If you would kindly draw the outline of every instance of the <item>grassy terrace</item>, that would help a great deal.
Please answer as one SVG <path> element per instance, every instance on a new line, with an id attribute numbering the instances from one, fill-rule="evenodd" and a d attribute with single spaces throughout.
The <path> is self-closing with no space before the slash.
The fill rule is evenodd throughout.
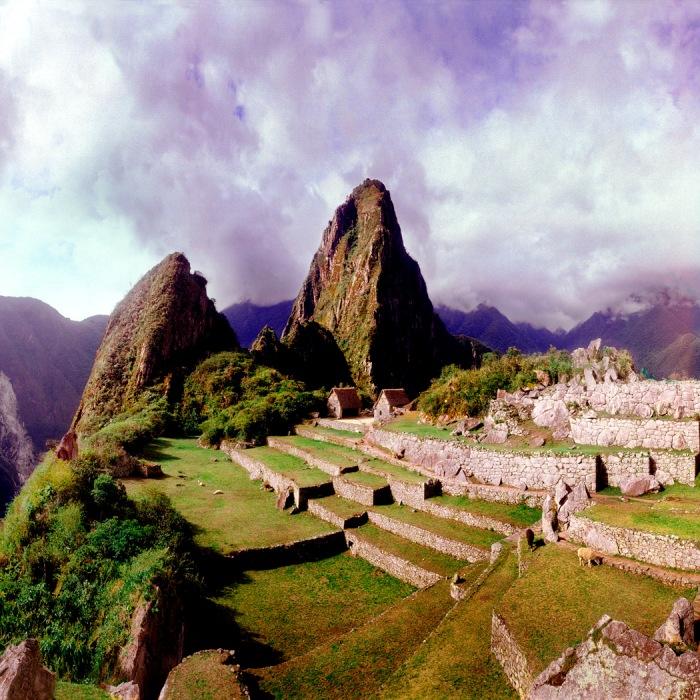
<path id="1" fill-rule="evenodd" d="M 338 496 L 328 496 L 321 499 L 315 499 L 315 501 L 342 518 L 349 518 L 355 515 L 358 515 L 367 511 L 367 507 L 355 501 L 348 500 Z"/>
<path id="2" fill-rule="evenodd" d="M 508 588 L 517 577 L 517 565 L 512 555 L 503 559 L 472 598 L 457 603 L 426 642 L 396 671 L 383 688 L 380 697 L 385 699 L 458 698 L 501 700 L 518 698 L 517 694 L 510 686 L 498 662 L 490 652 L 491 611 L 499 602 Z"/>
<path id="3" fill-rule="evenodd" d="M 607 566 L 580 567 L 575 552 L 556 545 L 548 545 L 526 554 L 528 567 L 524 575 L 512 585 L 497 608 L 526 655 L 535 674 L 540 672 L 568 646 L 572 646 L 584 639 L 589 630 L 604 613 L 623 621 L 644 634 L 651 635 L 667 617 L 674 602 L 682 593 L 650 578 L 629 574 Z"/>
<path id="4" fill-rule="evenodd" d="M 386 487 L 387 483 L 386 479 L 372 473 L 359 471 L 357 472 L 344 473 L 341 478 L 350 482 L 375 489 Z"/>
<path id="5" fill-rule="evenodd" d="M 466 496 L 459 496 L 443 494 L 443 495 L 430 498 L 430 502 L 457 509 L 477 515 L 487 516 L 510 524 L 516 527 L 526 527 L 536 523 L 541 518 L 541 510 L 521 503 L 516 505 L 486 501 L 477 499 L 472 499 Z"/>
<path id="6" fill-rule="evenodd" d="M 623 501 L 615 496 L 619 489 L 605 489 L 602 495 L 596 495 L 596 505 L 584 510 L 580 515 L 607 524 L 666 535 L 675 535 L 679 537 L 700 541 L 700 477 L 697 477 L 695 487 L 678 484 L 668 487 L 659 493 Z"/>
<path id="7" fill-rule="evenodd" d="M 231 672 L 231 667 L 220 662 L 220 653 L 214 650 L 189 658 L 176 668 L 170 679 L 168 691 L 165 700 L 191 700 L 195 698 L 199 700 L 217 700 L 221 698 L 228 700 L 244 700 L 244 695 L 240 691 L 237 681 Z"/>
<path id="8" fill-rule="evenodd" d="M 363 458 L 362 453 L 343 446 L 299 436 L 289 436 L 287 437 L 276 437 L 276 439 L 307 452 L 312 456 L 326 461 L 342 468 L 352 467 L 357 465 Z"/>
<path id="9" fill-rule="evenodd" d="M 353 431 L 342 430 L 320 426 L 314 426 L 309 425 L 304 426 L 320 436 L 335 437 L 351 440 L 355 442 L 362 441 L 363 435 Z"/>
<path id="10" fill-rule="evenodd" d="M 55 696 L 56 700 L 110 700 L 111 696 L 105 691 L 100 688 L 93 685 L 78 684 L 61 681 L 57 681 L 56 685 Z"/>
<path id="11" fill-rule="evenodd" d="M 376 697 L 381 686 L 404 661 L 410 657 L 452 606 L 454 602 L 449 595 L 447 582 L 440 582 L 434 586 L 417 592 L 386 611 L 378 620 L 371 621 L 339 639 L 328 642 L 308 653 L 276 667 L 261 669 L 255 673 L 260 689 L 274 698 L 306 698 L 343 700 L 347 698 Z"/>
<path id="12" fill-rule="evenodd" d="M 428 478 L 418 473 L 402 467 L 374 458 L 367 458 L 361 465 L 362 469 L 369 469 L 388 478 L 390 478 L 411 484 L 421 484 L 426 482 Z"/>
<path id="13" fill-rule="evenodd" d="M 344 553 L 325 559 L 266 570 L 245 572 L 243 581 L 223 590 L 215 599 L 216 603 L 235 611 L 237 623 L 254 639 L 265 644 L 269 651 L 260 657 L 263 663 L 271 658 L 281 661 L 297 656 L 365 622 L 412 593 L 414 588 L 377 569 L 363 560 Z"/>
<path id="14" fill-rule="evenodd" d="M 365 541 L 378 547 L 384 551 L 404 559 L 425 569 L 436 573 L 442 576 L 449 576 L 469 564 L 468 563 L 409 541 L 385 531 L 371 524 L 366 524 L 353 531 L 360 535 Z"/>
<path id="15" fill-rule="evenodd" d="M 446 428 L 419 423 L 416 415 L 400 416 L 383 427 L 388 430 L 410 434 L 422 438 L 429 438 L 463 443 L 480 449 L 504 452 L 515 451 L 528 454 L 552 454 L 563 455 L 567 454 L 593 456 L 611 454 L 636 452 L 649 453 L 648 448 L 624 448 L 617 446 L 604 446 L 580 444 L 576 444 L 572 441 L 554 441 L 548 440 L 546 445 L 539 447 L 535 447 L 528 445 L 525 438 L 511 437 L 506 444 L 478 444 L 459 436 L 451 436 L 451 428 Z M 690 455 L 694 453 L 690 450 L 666 450 L 674 454 Z"/>
<path id="16" fill-rule="evenodd" d="M 329 475 L 318 469 L 310 466 L 300 458 L 266 447 L 258 447 L 246 451 L 246 455 L 258 460 L 274 471 L 291 479 L 300 487 L 319 485 L 330 481 Z"/>
<path id="17" fill-rule="evenodd" d="M 379 506 L 372 506 L 370 510 L 387 516 L 411 525 L 425 529 L 438 535 L 486 549 L 490 548 L 491 544 L 503 538 L 500 534 L 488 530 L 473 528 L 458 522 L 440 518 L 421 511 L 414 511 L 409 507 L 396 504 Z"/>
<path id="18" fill-rule="evenodd" d="M 145 452 L 145 457 L 162 464 L 164 477 L 160 479 L 123 479 L 129 494 L 137 498 L 149 488 L 161 491 L 170 497 L 174 505 L 197 529 L 196 541 L 199 545 L 225 554 L 239 549 L 274 545 L 314 536 L 335 530 L 332 526 L 304 513 L 292 516 L 275 508 L 276 495 L 261 489 L 259 482 L 251 480 L 245 470 L 229 461 L 225 454 L 198 447 L 195 440 L 175 439 L 160 439 L 153 442 Z M 213 495 L 213 491 L 221 489 L 222 495 Z M 197 485 L 201 481 L 204 487 Z"/>

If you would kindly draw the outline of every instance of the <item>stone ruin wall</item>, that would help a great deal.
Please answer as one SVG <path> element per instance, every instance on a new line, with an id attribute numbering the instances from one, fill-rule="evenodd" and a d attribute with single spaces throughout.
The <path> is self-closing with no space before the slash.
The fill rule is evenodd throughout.
<path id="1" fill-rule="evenodd" d="M 581 444 L 604 446 L 619 446 L 627 448 L 636 448 L 690 450 L 695 453 L 700 452 L 700 422 L 693 420 L 679 421 L 664 419 L 635 419 L 611 417 L 572 417 L 570 418 L 571 436 L 576 443 Z"/>
<path id="2" fill-rule="evenodd" d="M 587 387 L 579 382 L 571 382 L 567 384 L 558 384 L 543 391 L 542 396 L 613 415 L 632 416 L 639 418 L 651 418 L 655 416 L 670 416 L 676 419 L 700 417 L 700 380 L 670 381 L 641 380 L 629 382 L 603 382 Z"/>
<path id="3" fill-rule="evenodd" d="M 485 484 L 498 485 L 502 484 L 531 489 L 544 489 L 554 485 L 560 477 L 575 484 L 583 480 L 590 492 L 596 491 L 596 461 L 594 456 L 574 455 L 559 455 L 544 453 L 531 454 L 484 449 L 456 441 L 421 438 L 408 434 L 379 429 L 373 429 L 366 434 L 366 440 L 397 453 L 403 453 L 406 460 L 420 465 L 433 476 L 446 481 L 448 473 L 462 474 L 462 482 L 467 483 L 467 477 L 472 476 Z"/>
<path id="4" fill-rule="evenodd" d="M 361 538 L 353 530 L 346 530 L 344 534 L 350 553 L 363 559 L 401 580 L 419 588 L 423 588 L 439 582 L 442 578 L 438 573 L 431 572 L 385 551 Z"/>
<path id="5" fill-rule="evenodd" d="M 691 571 L 700 571 L 700 548 L 697 543 L 670 535 L 662 535 L 609 525 L 576 515 L 571 515 L 567 535 L 568 539 L 578 542 L 602 553 L 627 557 L 659 566 Z"/>
<path id="6" fill-rule="evenodd" d="M 491 651 L 500 664 L 511 686 L 517 691 L 521 698 L 528 698 L 534 679 L 525 655 L 511 633 L 502 617 L 493 610 L 492 615 L 491 640 Z"/>
<path id="7" fill-rule="evenodd" d="M 368 514 L 369 521 L 384 530 L 408 540 L 429 548 L 472 563 L 483 560 L 488 559 L 489 555 L 487 551 L 471 545 L 444 537 L 424 529 L 370 510 Z"/>
<path id="8" fill-rule="evenodd" d="M 603 454 L 598 457 L 598 487 L 602 488 L 601 481 L 610 486 L 619 486 L 621 481 L 626 478 L 653 474 L 661 484 L 667 485 L 677 482 L 693 486 L 697 470 L 696 464 L 697 460 L 696 455 L 661 452 L 655 452 L 649 453 L 641 452 L 623 452 Z"/>
<path id="9" fill-rule="evenodd" d="M 335 493 L 343 498 L 354 501 L 367 506 L 377 505 L 389 502 L 390 490 L 389 486 L 373 489 L 372 487 L 349 481 L 340 477 L 333 478 L 333 486 Z"/>

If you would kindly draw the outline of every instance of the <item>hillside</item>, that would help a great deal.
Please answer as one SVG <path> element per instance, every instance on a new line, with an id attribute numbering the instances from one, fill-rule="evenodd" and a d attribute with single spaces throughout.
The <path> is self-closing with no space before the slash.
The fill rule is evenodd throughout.
<path id="1" fill-rule="evenodd" d="M 147 273 L 117 306 L 111 316 L 72 426 L 79 435 L 94 432 L 115 416 L 130 409 L 145 390 L 158 384 L 158 392 L 172 398 L 181 392 L 185 374 L 193 368 L 197 362 L 213 352 L 238 348 L 237 338 L 225 318 L 216 311 L 214 304 L 206 294 L 206 281 L 199 273 L 190 273 L 190 264 L 182 253 L 173 253 Z"/>
<path id="2" fill-rule="evenodd" d="M 106 316 L 95 316 L 79 322 L 67 319 L 50 306 L 36 299 L 26 298 L 0 297 L 0 369 L 10 380 L 18 400 L 19 413 L 36 450 L 42 450 L 47 439 L 60 437 L 69 424 L 77 406 L 107 322 Z"/>
<path id="3" fill-rule="evenodd" d="M 465 353 L 434 312 L 419 266 L 407 253 L 389 192 L 378 180 L 365 180 L 336 211 L 324 232 L 321 244 L 313 259 L 308 275 L 296 299 L 282 339 L 293 338 L 304 324 L 314 322 L 329 331 L 345 357 L 355 383 L 370 394 L 375 394 L 380 387 L 403 386 L 412 394 L 425 387 L 442 365 L 459 360 Z"/>

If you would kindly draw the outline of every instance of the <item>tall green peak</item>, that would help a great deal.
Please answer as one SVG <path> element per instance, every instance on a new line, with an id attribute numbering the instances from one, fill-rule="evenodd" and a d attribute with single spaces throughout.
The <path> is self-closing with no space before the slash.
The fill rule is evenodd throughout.
<path id="1" fill-rule="evenodd" d="M 406 251 L 390 193 L 381 181 L 367 179 L 355 189 L 337 210 L 323 233 L 321 244 L 312 261 L 308 275 L 295 301 L 283 335 L 284 342 L 298 334 L 299 327 L 312 321 L 329 331 L 345 357 L 354 381 L 361 389 L 374 396 L 384 387 L 405 387 L 412 395 L 424 388 L 444 363 L 460 361 L 464 353 L 434 312 L 419 266 Z"/>
<path id="2" fill-rule="evenodd" d="M 79 435 L 87 435 L 102 427 L 114 417 L 132 408 L 146 390 L 152 389 L 172 398 L 177 398 L 185 375 L 202 359 L 213 352 L 239 348 L 236 336 L 223 315 L 217 312 L 214 303 L 206 294 L 207 281 L 200 273 L 191 271 L 190 264 L 183 253 L 172 253 L 145 274 L 113 311 L 96 357 L 72 426 Z"/>

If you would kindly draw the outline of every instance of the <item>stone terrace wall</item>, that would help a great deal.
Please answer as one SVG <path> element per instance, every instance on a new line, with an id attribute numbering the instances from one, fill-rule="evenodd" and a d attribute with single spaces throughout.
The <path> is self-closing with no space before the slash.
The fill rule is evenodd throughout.
<path id="1" fill-rule="evenodd" d="M 490 530 L 508 536 L 515 532 L 516 528 L 510 524 L 485 516 L 473 514 L 460 509 L 441 505 L 428 500 L 415 505 L 416 509 L 424 511 L 441 518 L 446 519 L 450 519 L 464 524 L 471 527 Z"/>
<path id="2" fill-rule="evenodd" d="M 346 499 L 355 501 L 361 504 L 369 506 L 387 503 L 391 502 L 391 493 L 389 485 L 374 489 L 372 487 L 349 481 L 340 477 L 333 478 L 333 487 L 336 494 Z"/>
<path id="3" fill-rule="evenodd" d="M 355 556 L 360 557 L 397 578 L 419 588 L 427 587 L 441 580 L 441 576 L 434 572 L 429 571 L 385 551 L 361 538 L 357 533 L 351 530 L 346 530 L 345 536 L 350 552 Z"/>
<path id="4" fill-rule="evenodd" d="M 652 452 L 650 458 L 652 465 L 651 471 L 655 473 L 656 478 L 663 484 L 669 483 L 673 480 L 688 485 L 694 485 L 695 478 L 698 472 L 698 456 L 663 452 Z"/>
<path id="5" fill-rule="evenodd" d="M 599 468 L 600 476 L 611 486 L 619 486 L 622 479 L 627 477 L 654 474 L 658 481 L 665 485 L 677 482 L 693 486 L 697 470 L 696 465 L 697 457 L 689 453 L 659 452 L 620 452 L 612 454 L 603 454 L 599 456 Z M 601 488 L 600 478 L 597 486 Z"/>
<path id="6" fill-rule="evenodd" d="M 700 381 L 665 381 L 643 380 L 629 383 L 607 382 L 597 384 L 588 389 L 582 384 L 574 382 L 564 385 L 559 384 L 542 392 L 544 396 L 569 403 L 573 403 L 613 415 L 623 415 L 650 418 L 654 416 L 672 416 L 676 418 L 692 417 L 700 414 Z"/>
<path id="7" fill-rule="evenodd" d="M 569 539 L 576 541 L 604 553 L 628 557 L 659 566 L 668 567 L 691 571 L 700 571 L 700 544 L 690 540 L 685 540 L 672 535 L 660 535 L 600 523 L 578 515 L 571 515 L 567 534 Z"/>
<path id="8" fill-rule="evenodd" d="M 323 505 L 322 499 L 318 500 L 312 499 L 308 501 L 308 511 L 320 519 L 330 523 L 339 528 L 344 529 L 351 527 L 357 527 L 367 522 L 367 512 L 362 512 L 346 518 L 336 513 Z"/>
<path id="9" fill-rule="evenodd" d="M 642 420 L 634 419 L 599 417 L 592 418 L 582 417 L 572 417 L 570 421 L 571 435 L 574 441 L 580 444 L 607 446 L 614 445 L 629 448 L 640 447 L 658 449 L 691 450 L 696 453 L 700 450 L 700 422 L 694 420 L 686 421 L 679 421 L 660 419 L 648 419 Z"/>
<path id="10" fill-rule="evenodd" d="M 441 552 L 473 563 L 489 558 L 489 552 L 459 541 L 450 539 L 421 528 L 370 510 L 368 516 L 370 522 L 385 530 L 403 538 Z"/>
<path id="11" fill-rule="evenodd" d="M 472 498 L 515 505 L 522 503 L 534 508 L 541 508 L 548 493 L 546 490 L 523 490 L 508 486 L 493 486 L 484 484 L 447 482 L 443 483 L 443 492 L 453 495 L 463 495 Z"/>
<path id="12" fill-rule="evenodd" d="M 343 468 L 337 465 L 312 455 L 309 451 L 302 449 L 290 444 L 284 440 L 281 440 L 274 437 L 268 437 L 267 442 L 268 446 L 301 459 L 311 466 L 319 469 L 333 476 L 337 476 L 344 472 L 349 471 L 357 470 L 357 467 Z"/>
<path id="13" fill-rule="evenodd" d="M 322 556 L 326 557 L 343 552 L 348 548 L 343 532 L 339 530 L 314 537 L 283 544 L 259 548 L 249 548 L 232 553 L 227 557 L 243 570 L 273 568 L 305 561 Z"/>
<path id="14" fill-rule="evenodd" d="M 490 450 L 457 441 L 421 438 L 409 434 L 374 428 L 366 434 L 366 440 L 397 453 L 403 453 L 406 460 L 419 465 L 436 477 L 445 480 L 452 474 L 471 475 L 483 483 L 497 485 L 502 483 L 520 487 L 543 489 L 554 484 L 561 477 L 576 483 L 583 480 L 591 493 L 596 490 L 596 457 L 580 455 L 559 455 L 552 453 L 522 453 L 507 451 Z"/>
<path id="15" fill-rule="evenodd" d="M 512 687 L 518 692 L 521 698 L 527 698 L 533 685 L 534 678 L 526 658 L 519 646 L 507 627 L 505 621 L 494 611 L 492 615 L 491 642 L 491 651 L 499 662 Z"/>

